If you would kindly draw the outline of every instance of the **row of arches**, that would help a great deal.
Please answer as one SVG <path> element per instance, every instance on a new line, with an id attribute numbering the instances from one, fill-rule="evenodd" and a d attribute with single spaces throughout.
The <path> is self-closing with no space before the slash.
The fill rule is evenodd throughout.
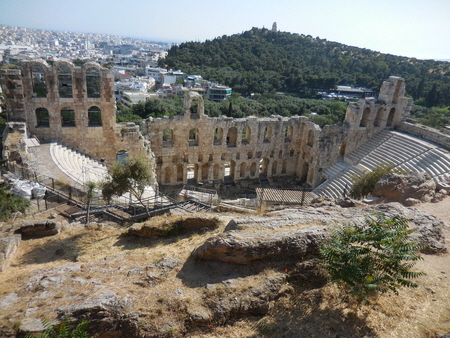
<path id="1" fill-rule="evenodd" d="M 238 142 L 238 129 L 234 127 L 229 128 L 227 132 L 226 139 L 224 140 L 224 135 L 223 128 L 217 127 L 213 133 L 213 145 L 221 145 L 225 142 L 228 147 L 236 147 Z M 168 147 L 173 146 L 174 138 L 174 134 L 173 129 L 167 128 L 163 130 L 162 135 L 163 146 Z M 199 142 L 199 132 L 198 128 L 192 128 L 188 134 L 188 138 L 189 146 L 198 146 Z M 241 144 L 245 145 L 250 143 L 252 133 L 250 127 L 244 127 L 241 131 Z M 270 125 L 264 128 L 263 137 L 263 143 L 268 143 L 272 142 L 273 136 L 273 129 Z M 285 127 L 284 142 L 291 142 L 293 134 L 293 127 L 291 126 Z"/>
<path id="2" fill-rule="evenodd" d="M 387 120 L 385 118 L 385 109 L 384 107 L 380 107 L 377 111 L 376 117 L 373 121 L 373 126 L 378 127 L 384 126 L 383 125 L 384 121 L 386 121 L 386 127 L 392 127 L 393 125 L 395 113 L 395 108 L 391 108 L 388 115 Z M 371 113 L 371 109 L 368 107 L 364 109 L 364 110 L 361 118 L 359 127 L 370 127 L 371 121 L 370 117 Z"/>
<path id="3" fill-rule="evenodd" d="M 197 163 L 188 165 L 180 164 L 173 166 L 169 165 L 162 169 L 163 183 L 169 183 L 184 182 L 193 179 L 197 182 L 211 180 L 225 179 L 225 178 L 229 177 L 234 180 L 236 179 L 257 178 L 261 175 L 266 177 L 271 176 L 288 174 L 289 172 L 290 163 L 287 159 L 279 161 L 276 160 L 272 161 L 268 158 L 264 158 L 259 161 L 254 161 L 251 163 L 243 162 L 238 165 L 235 161 L 225 162 L 221 164 L 214 164 L 214 165 L 207 163 L 202 165 Z"/>
<path id="4" fill-rule="evenodd" d="M 57 77 L 57 93 L 60 98 L 73 98 L 73 69 L 66 64 L 59 64 L 56 69 Z M 40 64 L 33 64 L 31 67 L 31 77 L 34 96 L 40 98 L 47 97 L 49 90 L 46 78 L 46 70 L 44 66 Z M 92 66 L 85 69 L 86 91 L 87 98 L 100 98 L 100 72 L 99 68 Z"/>
<path id="5" fill-rule="evenodd" d="M 60 113 L 61 127 L 76 127 L 76 118 L 75 111 L 69 107 L 65 107 L 61 109 Z M 40 107 L 35 110 L 36 118 L 36 127 L 50 127 L 50 115 L 48 109 Z M 102 126 L 101 110 L 97 106 L 93 106 L 88 109 L 88 126 L 93 127 Z"/>

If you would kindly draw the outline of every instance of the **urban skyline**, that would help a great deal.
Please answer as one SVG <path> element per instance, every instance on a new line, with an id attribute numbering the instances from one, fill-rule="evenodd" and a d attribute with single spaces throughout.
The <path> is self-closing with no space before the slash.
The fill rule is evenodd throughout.
<path id="1" fill-rule="evenodd" d="M 304 1 L 282 0 L 276 2 L 250 0 L 242 1 L 231 0 L 223 4 L 216 4 L 202 0 L 192 3 L 179 0 L 175 0 L 170 3 L 136 0 L 125 3 L 116 0 L 78 1 L 69 1 L 43 0 L 38 2 L 27 0 L 6 1 L 0 0 L 2 10 L 0 14 L 0 24 L 47 30 L 105 34 L 148 39 L 155 41 L 180 42 L 187 41 L 202 41 L 224 35 L 236 34 L 254 27 L 271 27 L 273 22 L 277 22 L 279 30 L 313 36 L 349 45 L 396 55 L 427 59 L 450 59 L 450 39 L 446 33 L 450 31 L 450 2 L 443 0 L 398 0 L 394 1 L 380 0 L 373 4 L 369 2 L 364 4 L 356 0 L 333 0 Z"/>

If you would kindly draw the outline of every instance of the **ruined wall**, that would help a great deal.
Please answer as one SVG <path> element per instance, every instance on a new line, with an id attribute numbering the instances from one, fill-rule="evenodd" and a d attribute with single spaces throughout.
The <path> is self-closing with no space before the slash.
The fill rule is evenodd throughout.
<path id="1" fill-rule="evenodd" d="M 384 81 L 381 87 L 379 96 L 377 100 L 360 100 L 354 103 L 350 103 L 347 109 L 345 120 L 346 129 L 345 144 L 345 149 L 341 149 L 341 155 L 349 154 L 385 128 L 394 128 L 400 125 L 403 118 L 409 115 L 412 105 L 412 99 L 405 97 L 405 88 L 404 79 L 392 76 L 386 81 Z"/>
<path id="2" fill-rule="evenodd" d="M 150 142 L 142 137 L 137 126 L 133 124 L 116 125 L 116 109 L 114 91 L 114 78 L 111 70 L 100 66 L 99 64 L 90 62 L 78 67 L 69 62 L 59 61 L 51 65 L 41 61 L 25 61 L 20 64 L 20 69 L 0 70 L 0 81 L 5 95 L 8 117 L 10 121 L 22 121 L 26 123 L 29 135 L 34 135 L 42 142 L 60 142 L 88 155 L 98 160 L 103 159 L 110 164 L 115 162 L 117 152 L 126 149 L 131 156 L 150 153 Z"/>
<path id="3" fill-rule="evenodd" d="M 408 133 L 435 143 L 439 145 L 448 150 L 450 150 L 450 135 L 445 134 L 434 129 L 417 123 L 411 123 L 404 121 L 397 126 L 398 130 L 403 132 Z"/>
<path id="4" fill-rule="evenodd" d="M 227 117 L 207 117 L 204 113 L 204 99 L 195 92 L 186 93 L 183 115 L 145 120 L 140 126 L 130 123 L 116 125 L 115 118 L 114 82 L 111 70 L 101 67 L 95 63 L 87 63 L 80 67 L 61 61 L 50 66 L 41 61 L 22 62 L 20 69 L 0 70 L 0 81 L 5 95 L 7 110 L 10 121 L 24 121 L 30 133 L 45 141 L 58 141 L 98 159 L 103 158 L 108 163 L 114 163 L 118 151 L 125 150 L 133 157 L 143 153 L 155 168 L 158 183 L 171 185 L 185 183 L 190 179 L 197 182 L 255 179 L 294 175 L 315 188 L 323 179 L 322 172 L 338 161 L 348 161 L 346 156 L 385 128 L 399 127 L 403 118 L 408 115 L 413 101 L 405 97 L 404 79 L 392 76 L 382 84 L 378 100 L 361 100 L 349 104 L 343 126 L 326 126 L 322 129 L 303 116 L 283 117 L 274 115 L 268 118 L 249 117 L 238 119 Z M 197 111 L 192 111 L 192 102 L 197 102 Z M 73 121 L 67 121 L 67 110 L 73 117 Z"/>
<path id="5" fill-rule="evenodd" d="M 298 116 L 290 117 L 272 116 L 268 118 L 258 118 L 252 117 L 237 119 L 227 117 L 211 118 L 204 115 L 203 99 L 194 92 L 185 97 L 183 115 L 148 120 L 143 132 L 145 137 L 152 140 L 152 148 L 156 161 L 156 171 L 159 184 L 180 184 L 192 179 L 197 182 L 252 179 L 267 177 L 294 175 L 314 187 L 321 183 L 323 171 L 338 161 L 344 161 L 345 155 L 351 152 L 385 128 L 393 128 L 399 124 L 403 116 L 408 114 L 411 106 L 411 100 L 404 97 L 405 88 L 403 79 L 391 76 L 381 87 L 379 100 L 362 100 L 349 104 L 343 126 L 326 126 L 322 129 L 307 118 Z M 191 106 L 194 101 L 198 102 L 197 111 L 191 111 Z"/>

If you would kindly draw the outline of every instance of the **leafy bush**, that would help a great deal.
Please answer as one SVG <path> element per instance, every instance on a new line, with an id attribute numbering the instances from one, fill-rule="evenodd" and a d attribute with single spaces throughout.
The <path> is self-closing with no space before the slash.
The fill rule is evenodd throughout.
<path id="1" fill-rule="evenodd" d="M 380 180 L 382 176 L 393 172 L 402 174 L 407 172 L 401 169 L 395 168 L 395 165 L 391 164 L 380 164 L 374 168 L 371 172 L 367 172 L 361 175 L 352 176 L 352 178 L 355 182 L 352 186 L 349 193 L 350 197 L 357 199 L 361 199 L 371 195 L 374 189 L 376 183 Z"/>
<path id="2" fill-rule="evenodd" d="M 329 273 L 331 280 L 342 283 L 351 295 L 355 296 L 358 302 L 369 300 L 369 296 L 390 291 L 398 293 L 397 288 L 402 286 L 417 287 L 410 279 L 423 275 L 423 273 L 410 271 L 416 261 L 422 259 L 418 253 L 422 246 L 408 238 L 412 230 L 408 230 L 408 220 L 398 217 L 387 219 L 380 213 L 375 219 L 370 217 L 366 218 L 365 226 L 345 225 L 335 230 L 330 241 L 321 246 L 320 250 L 324 267 Z"/>
<path id="3" fill-rule="evenodd" d="M 49 322 L 43 319 L 43 324 L 45 329 L 44 332 L 37 334 L 27 334 L 24 338 L 92 338 L 95 336 L 92 336 L 87 333 L 88 321 L 82 320 L 77 323 L 72 323 L 68 317 L 64 317 L 60 323 L 53 325 Z"/>
<path id="4" fill-rule="evenodd" d="M 29 208 L 31 204 L 30 201 L 25 198 L 18 196 L 11 192 L 11 185 L 5 182 L 0 184 L 0 221 L 6 220 L 10 217 L 13 212 L 19 211 L 23 213 Z"/>

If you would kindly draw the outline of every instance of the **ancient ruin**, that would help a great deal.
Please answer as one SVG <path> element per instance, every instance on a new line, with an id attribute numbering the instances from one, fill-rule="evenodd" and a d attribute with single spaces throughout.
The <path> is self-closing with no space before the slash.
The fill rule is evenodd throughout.
<path id="1" fill-rule="evenodd" d="M 381 87 L 378 100 L 362 100 L 349 104 L 343 126 L 326 126 L 322 129 L 304 116 L 256 118 L 207 117 L 204 112 L 203 98 L 192 91 L 185 96 L 183 115 L 145 120 L 139 127 L 133 123 L 115 124 L 114 82 L 111 70 L 90 62 L 78 67 L 71 63 L 62 61 L 49 65 L 41 61 L 26 61 L 17 69 L 0 70 L 0 81 L 4 92 L 9 122 L 5 133 L 3 154 L 5 158 L 16 160 L 23 158 L 27 146 L 11 139 L 15 131 L 19 130 L 23 137 L 35 136 L 42 142 L 58 142 L 109 164 L 114 162 L 118 153 L 126 151 L 131 156 L 145 154 L 154 167 L 158 184 L 173 185 L 191 182 L 219 183 L 252 179 L 266 179 L 294 175 L 303 183 L 316 188 L 324 179 L 322 172 L 386 128 L 396 128 L 411 109 L 412 99 L 406 98 L 404 80 L 398 77 L 390 77 Z M 197 108 L 193 110 L 193 102 Z"/>

